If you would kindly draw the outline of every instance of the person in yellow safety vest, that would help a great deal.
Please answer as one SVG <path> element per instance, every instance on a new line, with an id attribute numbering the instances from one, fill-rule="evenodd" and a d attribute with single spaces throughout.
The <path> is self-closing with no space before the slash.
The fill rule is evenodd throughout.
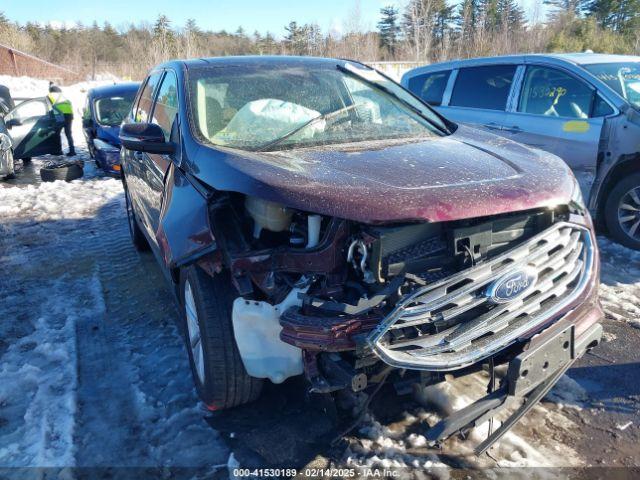
<path id="1" fill-rule="evenodd" d="M 64 132 L 68 143 L 69 149 L 67 156 L 76 156 L 72 134 L 73 110 L 71 102 L 63 95 L 60 88 L 54 84 L 50 84 L 48 97 L 54 110 L 62 114 L 64 118 Z"/>

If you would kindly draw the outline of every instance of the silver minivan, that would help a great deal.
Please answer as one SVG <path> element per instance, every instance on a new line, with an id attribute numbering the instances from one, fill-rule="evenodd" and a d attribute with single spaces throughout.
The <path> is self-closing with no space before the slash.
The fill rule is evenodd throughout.
<path id="1" fill-rule="evenodd" d="M 597 223 L 619 242 L 634 249 L 640 249 L 640 57 L 586 53 L 572 54 L 531 54 L 462 60 L 430 65 L 411 70 L 402 77 L 402 85 L 435 108 L 446 117 L 454 121 L 487 130 L 515 141 L 560 155 L 573 170 L 580 183 L 589 208 Z"/>

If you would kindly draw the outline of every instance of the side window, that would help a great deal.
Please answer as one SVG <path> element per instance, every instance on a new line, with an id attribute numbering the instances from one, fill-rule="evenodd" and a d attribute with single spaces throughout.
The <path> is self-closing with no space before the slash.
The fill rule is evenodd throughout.
<path id="1" fill-rule="evenodd" d="M 594 98 L 594 91 L 582 81 L 554 68 L 531 66 L 526 71 L 518 108 L 519 112 L 555 117 L 559 117 L 583 119 L 589 118 Z"/>
<path id="2" fill-rule="evenodd" d="M 449 105 L 454 106 L 494 110 L 505 110 L 516 69 L 516 65 L 497 65 L 466 68 L 459 69 Z"/>
<path id="3" fill-rule="evenodd" d="M 153 118 L 152 122 L 158 124 L 163 130 L 165 135 L 165 139 L 169 140 L 172 126 L 178 111 L 178 88 L 177 79 L 174 72 L 168 71 L 159 89 L 153 112 Z"/>
<path id="4" fill-rule="evenodd" d="M 18 120 L 22 122 L 32 118 L 44 116 L 48 114 L 48 110 L 46 101 L 37 99 L 39 100 L 32 100 L 26 101 L 20 104 L 8 114 L 5 116 L 4 120 L 6 121 L 14 119 Z"/>
<path id="5" fill-rule="evenodd" d="M 408 85 L 409 90 L 427 103 L 433 106 L 437 106 L 441 105 L 444 92 L 451 73 L 451 71 L 445 71 L 443 72 L 435 72 L 417 76 L 410 79 Z"/>
<path id="6" fill-rule="evenodd" d="M 154 91 L 161 77 L 162 72 L 152 74 L 149 78 L 140 96 L 134 118 L 135 122 L 149 122 L 149 115 L 151 111 Z"/>
<path id="7" fill-rule="evenodd" d="M 229 96 L 230 85 L 227 83 L 210 83 L 206 80 L 200 79 L 197 83 L 196 87 L 198 111 L 205 113 L 198 115 L 198 122 L 200 130 L 207 138 L 211 138 L 217 133 L 225 127 L 237 111 L 229 103 Z"/>
<path id="8" fill-rule="evenodd" d="M 614 113 L 613 108 L 599 95 L 597 95 L 596 98 L 593 110 L 593 117 L 601 117 L 610 115 Z"/>

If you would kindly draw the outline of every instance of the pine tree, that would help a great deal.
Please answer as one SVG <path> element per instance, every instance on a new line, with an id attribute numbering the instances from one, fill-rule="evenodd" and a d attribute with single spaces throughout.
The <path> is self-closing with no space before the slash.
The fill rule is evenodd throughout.
<path id="1" fill-rule="evenodd" d="M 287 32 L 284 39 L 285 44 L 289 52 L 293 54 L 300 55 L 304 53 L 306 42 L 306 34 L 304 28 L 299 26 L 294 20 L 284 27 Z"/>
<path id="2" fill-rule="evenodd" d="M 407 5 L 403 15 L 402 28 L 405 37 L 414 50 L 416 60 L 423 60 L 431 57 L 431 48 L 434 43 L 443 42 L 450 29 L 450 22 L 452 19 L 453 7 L 448 6 L 446 0 L 410 0 Z"/>
<path id="3" fill-rule="evenodd" d="M 516 0 L 497 0 L 497 5 L 498 25 L 512 32 L 524 28 L 526 22 L 525 19 L 525 14 L 522 8 L 518 4 Z"/>
<path id="4" fill-rule="evenodd" d="M 379 33 L 380 44 L 381 48 L 386 49 L 391 56 L 394 56 L 396 50 L 400 28 L 398 24 L 398 16 L 399 12 L 397 8 L 391 5 L 389 5 L 380 9 L 381 18 L 377 25 Z"/>
<path id="5" fill-rule="evenodd" d="M 153 41 L 156 52 L 158 56 L 158 60 L 166 60 L 175 54 L 176 46 L 176 41 L 175 34 L 171 28 L 171 22 L 166 15 L 160 14 L 155 23 L 153 29 Z"/>
<path id="6" fill-rule="evenodd" d="M 640 28 L 640 0 L 591 0 L 585 7 L 587 15 L 594 18 L 599 26 L 604 29 L 611 29 L 617 32 L 624 33 L 631 33 Z"/>
<path id="7" fill-rule="evenodd" d="M 455 5 L 448 5 L 446 1 L 437 1 L 434 13 L 434 17 L 432 31 L 432 35 L 435 44 L 439 44 L 441 50 L 444 50 L 446 41 L 451 29 L 451 25 L 454 18 Z"/>
<path id="8" fill-rule="evenodd" d="M 474 31 L 481 17 L 481 9 L 479 0 L 464 0 L 458 5 L 458 9 L 452 20 L 455 27 L 458 37 L 462 39 L 462 43 L 466 44 L 472 40 Z"/>
<path id="9" fill-rule="evenodd" d="M 323 36 L 320 28 L 317 24 L 313 23 L 311 24 L 305 24 L 302 28 L 303 34 L 305 39 L 304 54 L 306 55 L 317 56 L 321 55 L 323 43 Z"/>
<path id="10" fill-rule="evenodd" d="M 579 16 L 585 12 L 587 0 L 543 0 L 543 4 L 549 7 L 548 19 L 553 22 L 553 21 L 562 16 Z"/>
<path id="11" fill-rule="evenodd" d="M 199 27 L 198 27 L 195 19 L 191 18 L 187 20 L 185 25 L 183 37 L 184 47 L 185 51 L 185 55 L 187 58 L 191 58 L 199 54 L 199 50 L 200 40 L 203 34 Z"/>
<path id="12" fill-rule="evenodd" d="M 278 53 L 278 43 L 275 37 L 272 33 L 268 32 L 262 37 L 262 42 L 264 53 L 269 54 L 274 54 Z"/>

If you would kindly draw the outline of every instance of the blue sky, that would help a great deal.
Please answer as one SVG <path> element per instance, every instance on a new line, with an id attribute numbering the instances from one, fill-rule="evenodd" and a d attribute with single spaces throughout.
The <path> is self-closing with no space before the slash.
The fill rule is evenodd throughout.
<path id="1" fill-rule="evenodd" d="M 263 32 L 270 31 L 279 35 L 284 34 L 284 25 L 293 20 L 303 23 L 315 22 L 324 30 L 331 28 L 341 29 L 355 7 L 356 0 L 179 0 L 165 1 L 133 0 L 3 0 L 0 4 L 0 9 L 9 19 L 23 23 L 30 21 L 59 24 L 79 21 L 89 24 L 96 20 L 100 23 L 108 21 L 116 26 L 143 21 L 152 22 L 161 13 L 166 14 L 177 27 L 183 25 L 188 18 L 195 18 L 199 26 L 206 29 L 218 30 L 223 29 L 234 30 L 241 25 L 249 32 L 256 30 Z M 360 0 L 360 8 L 365 26 L 375 27 L 380 6 L 396 1 L 372 0 Z"/>
<path id="2" fill-rule="evenodd" d="M 284 35 L 284 27 L 291 19 L 303 23 L 315 22 L 325 31 L 331 29 L 342 31 L 359 4 L 363 27 L 374 28 L 378 18 L 379 10 L 383 5 L 392 4 L 402 5 L 403 0 L 176 0 L 168 1 L 144 0 L 1 0 L 0 9 L 9 19 L 23 23 L 30 21 L 60 25 L 65 24 L 70 25 L 78 21 L 89 24 L 96 20 L 100 23 L 107 21 L 117 27 L 132 23 L 153 22 L 160 13 L 166 14 L 173 22 L 174 26 L 182 26 L 188 18 L 195 18 L 199 26 L 205 29 L 234 31 L 240 24 L 249 32 L 257 30 L 263 33 L 269 31 L 279 36 Z M 521 0 L 529 14 L 533 3 L 540 0 Z"/>

